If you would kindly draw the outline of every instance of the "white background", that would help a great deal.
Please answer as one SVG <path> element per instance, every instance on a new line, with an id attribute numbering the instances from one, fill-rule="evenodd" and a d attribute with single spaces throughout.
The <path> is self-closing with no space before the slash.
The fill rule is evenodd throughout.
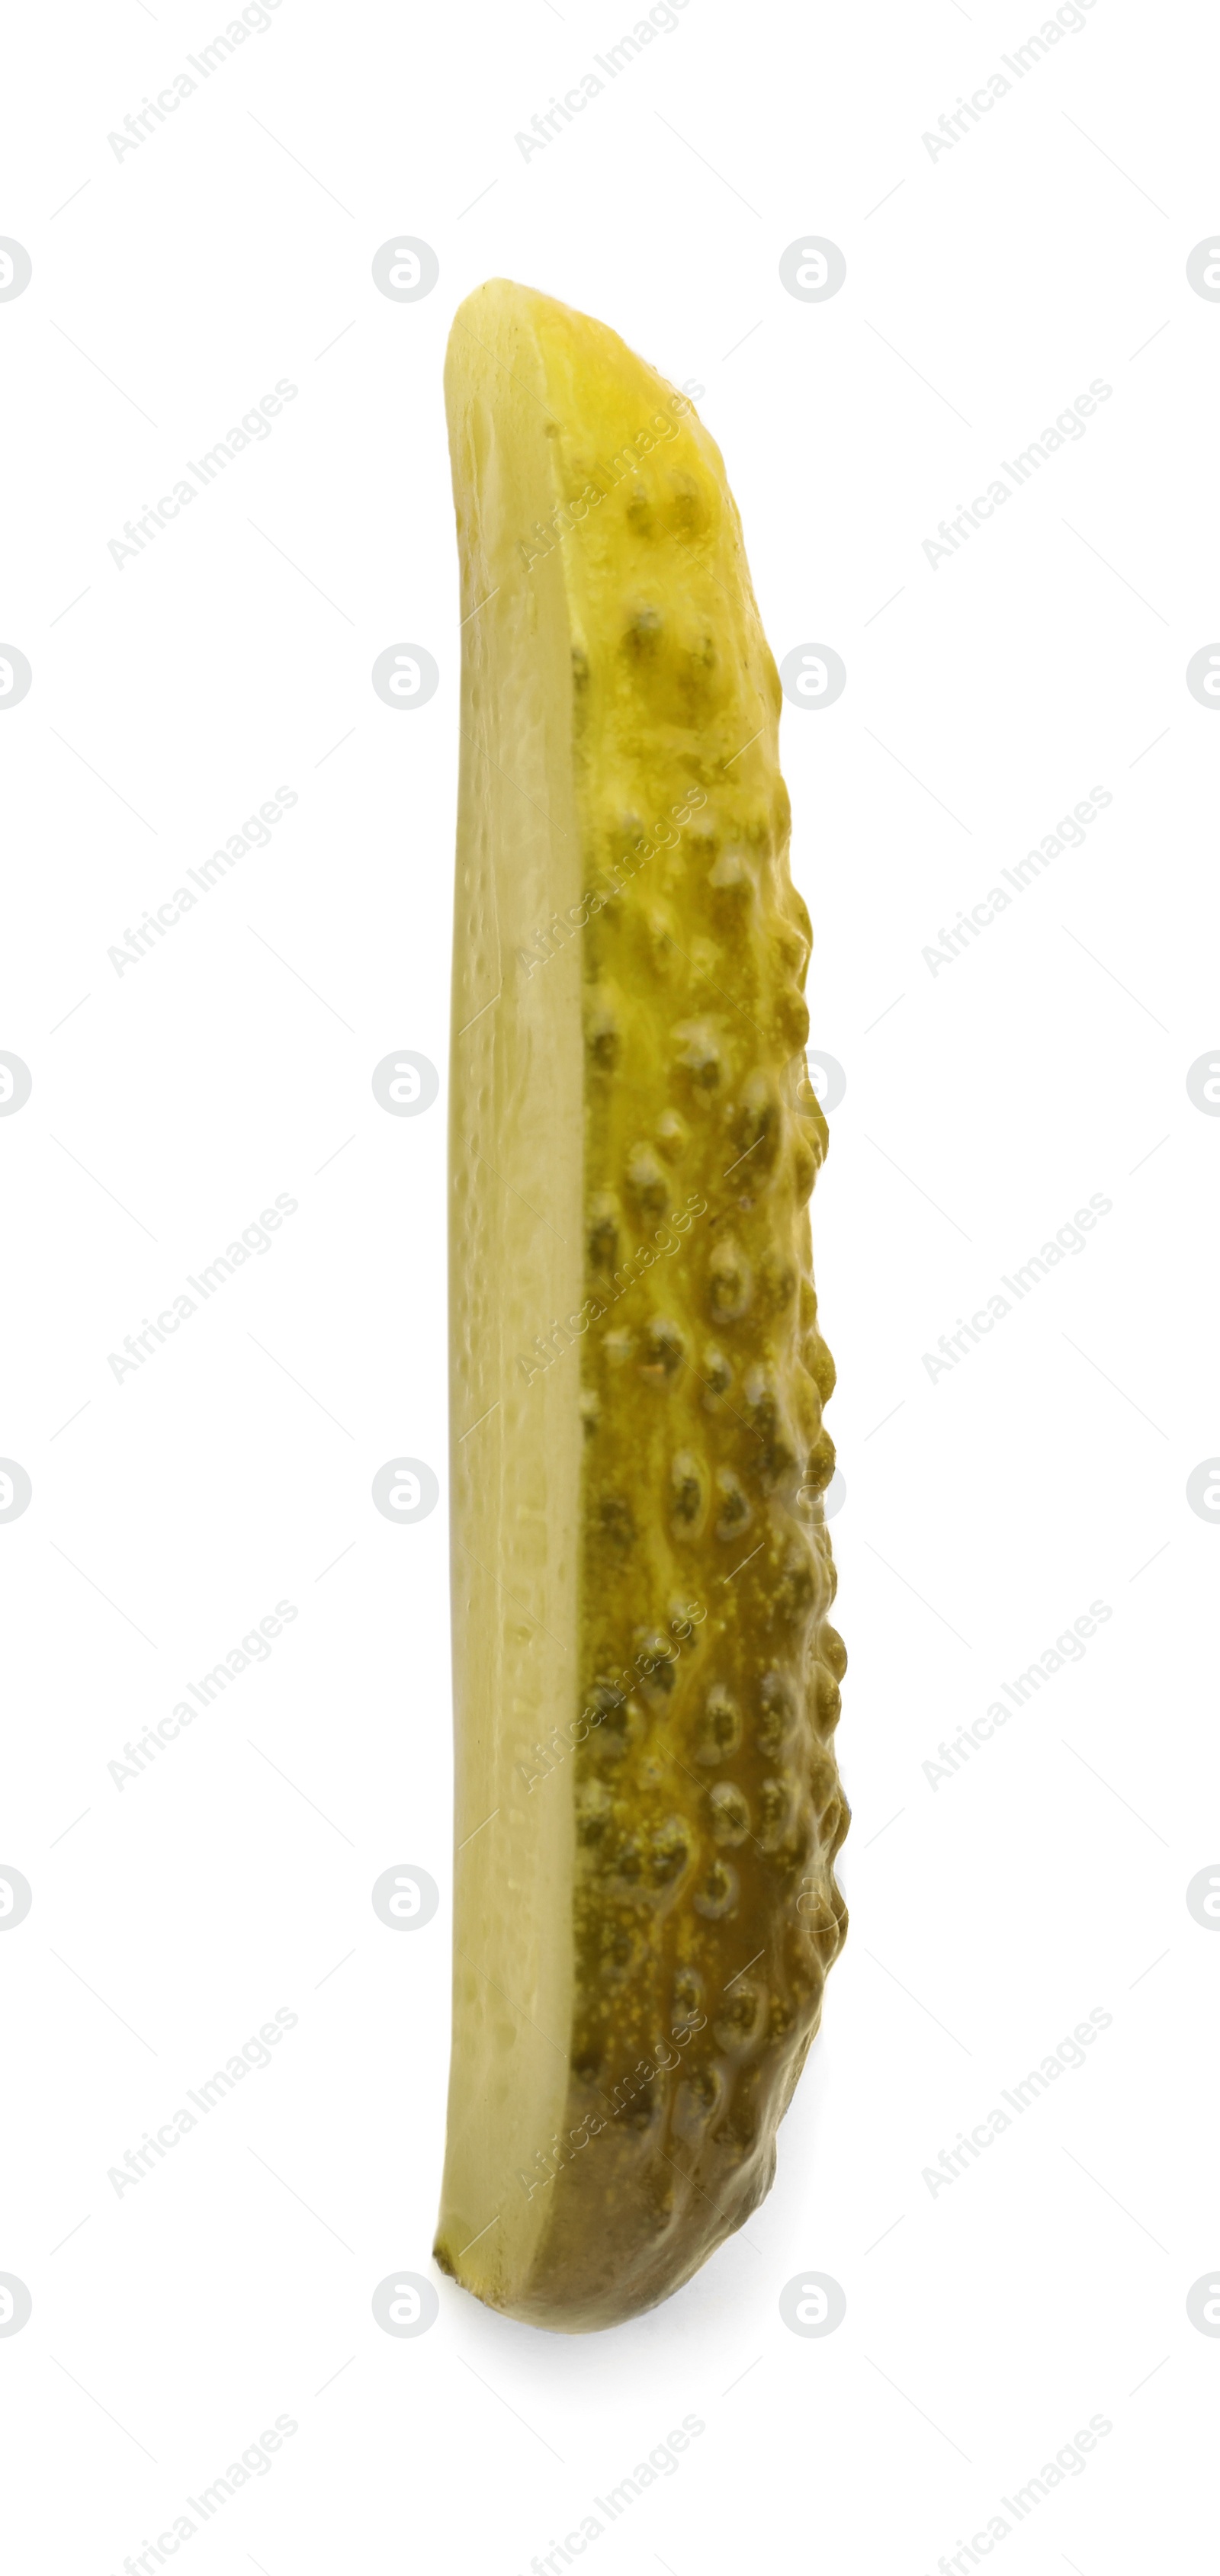
<path id="1" fill-rule="evenodd" d="M 1011 2570 L 1202 2564 L 1220 2346 L 1187 2320 L 1188 2289 L 1217 2261 L 1215 2003 L 1220 1945 L 1186 1910 L 1186 1883 L 1220 1854 L 1211 1655 L 1220 1532 L 1187 1507 L 1186 1476 L 1216 1445 L 1214 1121 L 1187 1097 L 1187 1067 L 1217 1045 L 1216 716 L 1186 691 L 1186 661 L 1220 634 L 1215 474 L 1220 307 L 1190 290 L 1185 260 L 1215 220 L 1216 21 L 1204 8 L 1107 0 L 935 160 L 920 139 L 1041 23 L 1015 0 L 686 8 L 571 126 L 527 160 L 513 138 L 634 22 L 602 0 L 443 10 L 292 0 L 121 161 L 106 138 L 226 23 L 195 0 L 102 0 L 9 19 L 1 229 L 30 250 L 32 283 L 0 312 L 9 525 L 0 632 L 33 666 L 29 696 L 0 715 L 6 838 L 1 1045 L 30 1065 L 32 1097 L 0 1126 L 6 1232 L 3 1451 L 29 1471 L 31 1507 L 0 1530 L 5 1741 L 1 1857 L 32 1883 L 32 1911 L 0 1944 L 4 2005 L 0 2266 L 29 2285 L 31 2321 L 0 2344 L 6 2562 L 26 2575 L 112 2576 L 283 2412 L 299 2429 L 192 2541 L 193 2570 L 526 2569 L 691 2413 L 707 2429 L 596 2541 L 597 2566 L 688 2575 L 770 2555 L 851 2575 L 931 2571 L 1097 2414 L 1113 2430 L 998 2543 Z M 432 2272 L 448 2040 L 450 1765 L 446 1580 L 444 1150 L 459 629 L 441 371 L 454 306 L 490 274 L 526 280 L 608 321 L 698 403 L 726 458 L 772 649 L 829 642 L 849 672 L 835 707 L 783 716 L 795 873 L 815 920 L 811 1040 L 847 1073 L 813 1222 L 847 1502 L 834 1523 L 849 1674 L 839 1747 L 856 1819 L 841 1867 L 854 1921 L 764 2207 L 682 2294 L 631 2327 L 564 2341 L 500 2320 Z M 922 542 L 1098 377 L 1113 389 L 1084 434 L 933 572 Z M 299 2017 L 272 2059 L 121 2198 L 107 2173 L 281 2005 Z M 1097 783 L 1112 805 L 953 966 L 933 975 L 921 951 Z M 140 964 L 119 975 L 106 952 L 284 782 L 298 805 Z M 298 394 L 256 444 L 120 571 L 107 543 L 283 377 Z M 923 2171 L 1096 2006 L 1113 2016 L 1087 2060 L 935 2195 Z M 283 1598 L 299 1616 L 211 1711 L 120 1788 L 107 1765 Z M 166 1345 L 118 1384 L 106 1360 L 281 1192 L 298 1212 Z M 1112 1212 L 965 1360 L 932 1382 L 922 1358 L 1096 1192 Z M 954 1778 L 932 1785 L 921 1766 L 1098 1598 L 1111 1620 Z M 404 1529 L 375 1513 L 370 1479 L 399 1449 L 435 1464 L 442 1508 Z M 370 261 L 396 225 L 436 246 L 440 284 L 411 306 L 377 293 Z M 777 263 L 803 225 L 843 246 L 847 284 L 824 306 L 785 293 Z M 370 688 L 373 656 L 402 639 L 426 645 L 442 676 L 428 706 L 395 713 Z M 403 1860 L 432 1872 L 441 1911 L 408 1938 L 373 1915 L 373 1879 Z M 381 2332 L 370 2296 L 398 2265 L 437 2279 L 438 2320 L 416 2340 Z M 416 1119 L 377 1106 L 371 1068 L 407 1046 L 442 1070 L 439 1102 Z M 788 2331 L 779 2292 L 810 2267 L 842 2282 L 846 2321 L 822 2341 Z"/>

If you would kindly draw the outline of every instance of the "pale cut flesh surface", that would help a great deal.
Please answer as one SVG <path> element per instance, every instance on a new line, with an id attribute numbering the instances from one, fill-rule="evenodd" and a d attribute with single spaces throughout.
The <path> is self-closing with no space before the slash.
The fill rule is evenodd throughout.
<path id="1" fill-rule="evenodd" d="M 780 698 L 719 453 L 690 405 L 606 327 L 528 289 L 495 280 L 467 299 L 454 322 L 445 376 L 462 582 L 463 657 L 450 1124 L 451 1489 L 456 1789 L 454 2028 L 438 2262 L 488 2304 L 546 2328 L 582 2332 L 638 2314 L 681 2285 L 770 2188 L 776 2133 L 819 2019 L 822 1987 L 847 1922 L 832 1864 L 849 1821 L 832 1749 L 845 1652 L 826 1616 L 836 1584 L 821 1499 L 834 1465 L 821 1411 L 835 1372 L 817 1328 L 807 1203 L 827 1137 L 803 1064 L 810 923 L 788 868 L 789 808 L 776 757 Z"/>

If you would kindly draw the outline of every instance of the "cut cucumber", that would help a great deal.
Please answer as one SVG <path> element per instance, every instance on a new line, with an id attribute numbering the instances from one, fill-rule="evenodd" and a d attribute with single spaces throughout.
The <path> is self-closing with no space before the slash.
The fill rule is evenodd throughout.
<path id="1" fill-rule="evenodd" d="M 835 1372 L 817 1328 L 807 1203 L 828 1136 L 804 1068 L 809 918 L 788 874 L 789 805 L 776 759 L 780 697 L 719 452 L 687 402 L 604 326 L 528 289 L 497 279 L 467 298 L 454 321 L 445 376 L 461 570 L 463 655 L 450 1125 L 451 1489 L 456 1758 L 454 2028 L 438 2263 L 492 2307 L 561 2332 L 603 2327 L 647 2309 L 681 2285 L 769 2189 L 777 2129 L 818 2022 L 824 1977 L 846 1927 L 832 1863 L 849 1821 L 831 1746 L 845 1652 L 825 1617 L 836 1585 L 821 1501 L 835 1458 L 821 1415 Z"/>

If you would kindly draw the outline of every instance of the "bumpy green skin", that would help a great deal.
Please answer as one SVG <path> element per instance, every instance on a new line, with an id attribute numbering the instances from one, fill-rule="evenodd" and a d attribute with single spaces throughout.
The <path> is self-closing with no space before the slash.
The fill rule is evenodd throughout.
<path id="1" fill-rule="evenodd" d="M 584 1427 L 576 1732 L 584 1735 L 572 1762 L 575 1986 L 567 2117 L 532 2186 L 551 2203 L 530 2281 L 511 2301 L 513 2313 L 564 2331 L 608 2325 L 653 2305 L 684 2281 L 763 2198 L 775 2173 L 775 2135 L 819 2020 L 823 1983 L 847 1923 L 832 1864 L 849 1822 L 832 1748 L 845 1652 L 826 1616 L 836 1584 L 821 1501 L 835 1458 L 821 1415 L 835 1372 L 817 1328 L 807 1203 L 828 1138 L 804 1068 L 809 917 L 788 873 L 789 805 L 777 763 L 780 684 L 758 620 L 736 513 L 717 450 L 689 408 L 606 329 L 536 296 L 559 498 L 598 493 L 559 530 L 572 639 L 576 803 L 583 861 L 585 1303 L 579 1391 Z"/>
<path id="2" fill-rule="evenodd" d="M 555 2183 L 556 2213 L 539 2280 L 608 2321 L 664 2295 L 759 2203 L 775 2172 L 775 2134 L 818 2020 L 824 1975 L 846 1921 L 832 1866 L 848 1822 L 831 1745 L 844 1650 L 823 1617 L 835 1589 L 827 1529 L 806 1507 L 834 1470 L 821 1410 L 834 1370 L 816 1326 L 807 1203 L 827 1134 L 804 1073 L 809 917 L 789 878 L 789 805 L 777 765 L 779 682 L 757 618 L 736 512 L 706 441 L 687 432 L 652 449 L 566 540 L 577 643 L 578 779 L 589 891 L 621 884 L 583 931 L 586 1002 L 585 1195 L 589 1330 L 581 1345 L 585 1448 L 581 1622 L 585 1703 L 605 1711 L 578 1754 L 577 1996 L 570 2128 L 607 2121 Z M 577 494 L 640 424 L 639 394 L 610 369 L 595 413 L 600 439 L 560 434 L 560 489 Z M 555 394 L 560 418 L 589 418 L 583 344 L 576 338 Z M 632 1254 L 658 1253 L 641 1279 Z M 645 851 L 669 823 L 671 847 Z"/>

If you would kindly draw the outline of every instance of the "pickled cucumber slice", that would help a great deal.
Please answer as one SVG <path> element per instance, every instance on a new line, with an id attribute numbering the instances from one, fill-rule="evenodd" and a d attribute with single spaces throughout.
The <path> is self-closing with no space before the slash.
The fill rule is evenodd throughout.
<path id="1" fill-rule="evenodd" d="M 835 1374 L 817 1323 L 807 1202 L 828 1138 L 803 1065 L 810 920 L 788 874 L 789 804 L 776 760 L 780 697 L 719 452 L 687 401 L 605 326 L 529 289 L 496 279 L 466 299 L 453 324 L 445 377 L 461 573 L 463 657 L 450 1127 L 451 1472 L 456 1821 L 453 2047 L 437 2262 L 492 2307 L 553 2331 L 600 2329 L 648 2309 L 685 2281 L 770 2188 L 777 2130 L 819 2019 L 822 1987 L 847 1922 L 832 1863 L 849 1821 L 831 1746 L 845 1652 L 825 1616 L 836 1586 L 822 1502 L 835 1457 L 821 1417 Z"/>

